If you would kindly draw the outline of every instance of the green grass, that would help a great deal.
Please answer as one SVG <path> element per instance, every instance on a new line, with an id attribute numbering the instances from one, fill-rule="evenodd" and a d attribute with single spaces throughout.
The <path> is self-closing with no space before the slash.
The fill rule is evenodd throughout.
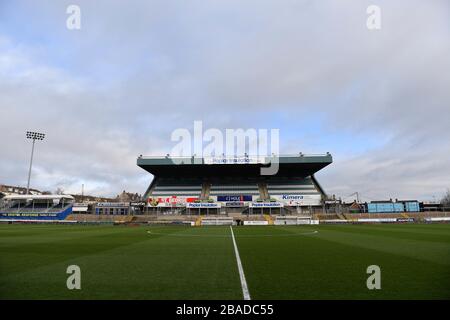
<path id="1" fill-rule="evenodd" d="M 0 225 L 0 299 L 242 299 L 241 286 L 229 227 L 152 227 L 33 225 Z M 252 299 L 450 299 L 450 224 L 430 225 L 408 224 L 404 225 L 345 225 L 242 227 L 233 227 L 249 289 Z M 66 285 L 66 267 L 73 264 L 81 266 L 81 290 L 67 290 Z M 366 286 L 366 267 L 374 264 L 381 267 L 381 290 L 368 290 Z"/>

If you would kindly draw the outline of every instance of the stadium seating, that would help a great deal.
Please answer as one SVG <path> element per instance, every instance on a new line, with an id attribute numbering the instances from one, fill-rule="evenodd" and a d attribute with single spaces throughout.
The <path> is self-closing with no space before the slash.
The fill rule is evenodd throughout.
<path id="1" fill-rule="evenodd" d="M 324 220 L 346 220 L 344 219 L 343 219 L 342 215 L 341 215 L 334 213 L 330 213 L 328 214 L 316 214 L 314 215 L 315 219 Z"/>
<path id="2" fill-rule="evenodd" d="M 247 194 L 248 195 L 254 195 L 259 196 L 260 192 L 258 187 L 257 180 L 236 179 L 227 181 L 223 179 L 219 181 L 211 181 L 210 191 L 209 195 L 214 196 L 223 194 L 230 195 L 234 194 L 239 195 Z"/>
<path id="3" fill-rule="evenodd" d="M 150 196 L 158 197 L 163 196 L 181 196 L 196 197 L 200 197 L 202 190 L 202 186 L 203 182 L 199 179 L 179 179 L 161 178 L 157 179 L 154 186 L 150 192 Z"/>
<path id="4" fill-rule="evenodd" d="M 65 206 L 60 205 L 56 205 L 51 207 L 47 207 L 47 204 L 43 204 L 35 203 L 35 205 L 34 206 L 30 205 L 24 206 L 19 208 L 17 205 L 8 208 L 4 208 L 0 211 L 6 211 L 9 213 L 25 214 L 44 213 L 57 213 L 65 210 L 71 206 L 71 204 L 63 205 Z"/>
<path id="5" fill-rule="evenodd" d="M 271 178 L 267 180 L 267 187 L 269 195 L 295 194 L 312 195 L 320 195 L 320 193 L 315 186 L 311 178 L 312 177 L 301 178 L 295 177 L 293 178 Z"/>

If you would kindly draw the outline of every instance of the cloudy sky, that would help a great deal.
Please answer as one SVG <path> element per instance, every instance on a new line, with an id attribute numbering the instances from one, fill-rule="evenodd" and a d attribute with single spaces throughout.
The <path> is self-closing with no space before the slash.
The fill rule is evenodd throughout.
<path id="1" fill-rule="evenodd" d="M 138 154 L 159 155 L 168 153 L 174 145 L 169 136 L 176 127 L 192 129 L 194 120 L 203 120 L 205 128 L 280 128 L 281 153 L 332 153 L 335 162 L 317 175 L 326 192 L 345 198 L 357 190 L 364 200 L 398 198 L 431 200 L 440 198 L 450 186 L 450 2 L 446 0 L 370 0 L 307 0 L 213 0 L 165 0 L 157 1 L 69 0 L 0 0 L 0 184 L 26 185 L 31 143 L 24 138 L 27 130 L 41 131 L 47 134 L 46 140 L 37 146 L 31 186 L 45 190 L 54 190 L 59 187 L 69 192 L 80 192 L 82 182 L 89 194 L 114 195 L 123 190 L 143 193 L 152 177 L 135 165 Z M 77 4 L 81 10 L 81 30 L 69 30 L 66 26 L 67 6 Z M 381 10 L 381 30 L 367 29 L 367 6 L 377 4 Z"/>

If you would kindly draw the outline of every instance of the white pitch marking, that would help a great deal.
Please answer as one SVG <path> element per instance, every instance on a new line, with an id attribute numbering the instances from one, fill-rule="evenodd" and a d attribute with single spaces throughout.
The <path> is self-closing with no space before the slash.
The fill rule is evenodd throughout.
<path id="1" fill-rule="evenodd" d="M 250 238 L 271 237 L 283 237 L 304 236 L 311 235 L 320 233 L 316 229 L 315 231 L 309 232 L 299 233 L 277 234 L 269 234 L 247 235 L 241 235 L 237 237 L 239 238 Z M 155 235 L 173 236 L 176 237 L 205 237 L 203 238 L 212 237 L 229 237 L 228 235 L 220 234 L 185 234 L 161 233 L 157 232 L 147 231 L 148 234 Z"/>
<path id="2" fill-rule="evenodd" d="M 244 300 L 251 300 L 250 294 L 248 288 L 248 287 L 243 269 L 241 260 L 239 254 L 233 231 L 232 226 L 230 226 L 231 233 L 234 246 L 235 253 L 240 277 L 241 284 Z"/>

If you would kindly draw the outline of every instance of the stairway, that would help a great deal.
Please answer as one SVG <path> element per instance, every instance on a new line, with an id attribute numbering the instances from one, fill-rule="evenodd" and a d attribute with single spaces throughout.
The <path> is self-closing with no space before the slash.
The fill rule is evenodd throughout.
<path id="1" fill-rule="evenodd" d="M 258 187 L 260 195 L 260 198 L 263 200 L 268 200 L 270 199 L 268 191 L 267 184 L 262 182 L 260 183 L 258 183 Z"/>
<path id="2" fill-rule="evenodd" d="M 352 214 L 348 214 L 348 213 L 346 214 L 342 213 L 342 214 L 346 220 L 351 221 L 357 221 L 357 218 L 353 217 Z"/>
<path id="3" fill-rule="evenodd" d="M 211 183 L 207 182 L 203 182 L 202 187 L 202 189 L 200 199 L 204 199 L 205 200 L 209 198 L 210 191 L 211 187 Z"/>
<path id="4" fill-rule="evenodd" d="M 339 219 L 343 220 L 347 220 L 345 216 L 341 213 L 337 213 L 337 215 L 339 218 Z"/>
<path id="5" fill-rule="evenodd" d="M 199 216 L 196 220 L 195 222 L 195 226 L 201 226 L 202 222 L 202 216 Z"/>
<path id="6" fill-rule="evenodd" d="M 274 225 L 274 221 L 272 217 L 273 216 L 267 215 L 269 214 L 264 214 L 264 217 L 267 222 L 268 222 L 268 225 Z"/>
<path id="7" fill-rule="evenodd" d="M 298 214 L 297 209 L 298 208 L 294 208 L 286 206 L 282 208 L 285 212 L 285 213 L 290 215 L 294 215 Z"/>

